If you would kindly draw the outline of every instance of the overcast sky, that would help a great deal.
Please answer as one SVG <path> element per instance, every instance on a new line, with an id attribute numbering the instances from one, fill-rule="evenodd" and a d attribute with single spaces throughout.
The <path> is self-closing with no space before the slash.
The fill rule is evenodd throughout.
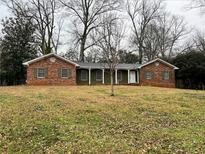
<path id="1" fill-rule="evenodd" d="M 197 10 L 190 10 L 186 9 L 189 5 L 192 0 L 166 0 L 167 6 L 166 8 L 171 12 L 172 12 L 172 14 L 180 15 L 184 17 L 186 22 L 188 22 L 186 23 L 190 25 L 188 26 L 195 27 L 200 30 L 205 31 L 205 25 L 204 27 L 205 21 L 205 16 L 202 15 L 199 10 L 195 9 Z"/>

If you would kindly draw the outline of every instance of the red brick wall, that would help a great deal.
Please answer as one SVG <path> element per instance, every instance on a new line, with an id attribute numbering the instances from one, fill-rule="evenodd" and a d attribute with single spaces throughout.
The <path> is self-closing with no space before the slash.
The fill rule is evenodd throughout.
<path id="1" fill-rule="evenodd" d="M 174 88 L 175 86 L 175 72 L 174 68 L 167 65 L 159 61 L 157 61 L 141 68 L 140 73 L 140 85 L 145 86 L 154 86 L 165 87 Z M 162 76 L 162 72 L 164 71 L 169 71 L 171 73 L 171 77 L 170 80 L 163 80 Z M 154 79 L 149 80 L 145 79 L 145 72 L 148 71 L 152 71 L 154 74 Z M 159 63 L 159 66 L 156 66 L 156 63 L 158 62 Z"/>
<path id="2" fill-rule="evenodd" d="M 69 63 L 57 58 L 55 62 L 51 62 L 50 59 L 52 57 L 48 57 L 44 59 L 29 65 L 27 69 L 27 84 L 30 85 L 76 85 L 76 66 L 72 64 L 69 64 Z M 34 69 L 37 68 L 48 68 L 48 73 L 47 77 L 43 79 L 39 79 L 35 77 L 34 73 Z M 58 71 L 61 68 L 68 68 L 72 70 L 72 77 L 68 78 L 69 79 L 64 79 L 60 77 Z"/>

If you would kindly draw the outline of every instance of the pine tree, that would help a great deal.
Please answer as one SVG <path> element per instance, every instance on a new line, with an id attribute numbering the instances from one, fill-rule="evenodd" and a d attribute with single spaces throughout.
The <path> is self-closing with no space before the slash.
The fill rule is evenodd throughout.
<path id="1" fill-rule="evenodd" d="M 32 21 L 26 18 L 20 17 L 14 17 L 5 20 L 4 19 L 2 23 L 3 27 L 3 31 L 2 29 L 3 36 L 1 44 L 2 51 L 1 54 L 1 67 L 2 77 L 3 75 L 8 86 L 9 85 L 14 85 L 21 84 L 25 82 L 25 76 L 26 72 L 24 67 L 22 64 L 23 62 L 34 58 L 37 57 L 37 52 L 35 42 L 35 38 L 34 34 L 35 30 L 35 26 L 32 22 Z"/>

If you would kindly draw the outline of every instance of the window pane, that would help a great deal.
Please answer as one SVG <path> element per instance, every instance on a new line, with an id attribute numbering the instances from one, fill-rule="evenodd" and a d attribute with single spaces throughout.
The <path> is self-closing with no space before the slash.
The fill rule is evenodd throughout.
<path id="1" fill-rule="evenodd" d="M 148 71 L 146 72 L 145 73 L 145 79 L 149 80 L 153 79 L 153 72 Z"/>
<path id="2" fill-rule="evenodd" d="M 81 70 L 81 80 L 83 81 L 87 81 L 87 71 L 85 70 Z"/>
<path id="3" fill-rule="evenodd" d="M 170 78 L 170 73 L 167 71 L 165 71 L 164 74 L 164 80 L 169 80 Z"/>
<path id="4" fill-rule="evenodd" d="M 44 78 L 45 76 L 45 69 L 43 68 L 38 68 L 38 69 L 37 73 L 38 72 L 37 76 L 38 74 L 38 78 Z"/>
<path id="5" fill-rule="evenodd" d="M 98 70 L 96 72 L 96 81 L 102 81 L 102 71 Z"/>
<path id="6" fill-rule="evenodd" d="M 68 76 L 68 69 L 63 69 L 65 68 L 61 69 L 61 74 L 62 72 L 61 76 L 64 78 L 67 78 Z"/>

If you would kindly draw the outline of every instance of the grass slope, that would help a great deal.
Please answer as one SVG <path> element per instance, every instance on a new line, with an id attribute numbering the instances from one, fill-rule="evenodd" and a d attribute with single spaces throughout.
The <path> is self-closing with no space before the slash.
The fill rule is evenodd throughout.
<path id="1" fill-rule="evenodd" d="M 116 87 L 117 97 L 109 97 L 109 87 L 98 86 L 90 87 L 85 86 L 79 87 L 10 87 L 0 88 L 0 153 L 205 153 L 205 91 L 200 91 L 182 90 L 161 88 L 141 87 L 132 87 L 122 86 Z"/>

